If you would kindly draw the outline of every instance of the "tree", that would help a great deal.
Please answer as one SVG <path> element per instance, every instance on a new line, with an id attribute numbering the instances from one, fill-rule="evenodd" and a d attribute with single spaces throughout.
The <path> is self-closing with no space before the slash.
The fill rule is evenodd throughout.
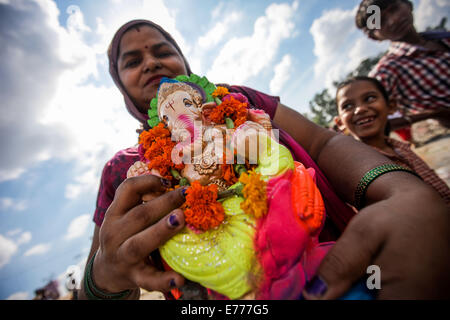
<path id="1" fill-rule="evenodd" d="M 434 27 L 428 27 L 427 26 L 426 31 L 445 30 L 446 30 L 447 17 L 443 17 L 438 25 Z"/>
<path id="2" fill-rule="evenodd" d="M 328 89 L 324 89 L 322 92 L 315 94 L 313 100 L 309 102 L 310 110 L 312 117 L 307 116 L 312 121 L 321 126 L 327 127 L 328 125 L 333 119 L 337 114 L 336 106 L 334 97 L 332 97 L 328 91 Z"/>

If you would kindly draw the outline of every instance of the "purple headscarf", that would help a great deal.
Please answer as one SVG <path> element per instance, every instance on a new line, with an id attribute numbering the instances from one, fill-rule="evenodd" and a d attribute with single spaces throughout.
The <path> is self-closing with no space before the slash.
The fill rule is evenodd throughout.
<path id="1" fill-rule="evenodd" d="M 148 20 L 132 20 L 121 27 L 114 36 L 108 49 L 109 69 L 110 74 L 114 82 L 121 92 L 124 97 L 127 110 L 132 116 L 144 125 L 144 128 L 148 128 L 147 119 L 148 121 L 148 115 L 141 112 L 136 106 L 124 87 L 120 79 L 117 66 L 119 55 L 120 43 L 123 35 L 131 28 L 142 25 L 147 25 L 158 30 L 163 35 L 166 40 L 174 46 L 183 59 L 188 75 L 192 73 L 189 65 L 178 45 L 169 33 L 168 33 L 160 26 Z"/>

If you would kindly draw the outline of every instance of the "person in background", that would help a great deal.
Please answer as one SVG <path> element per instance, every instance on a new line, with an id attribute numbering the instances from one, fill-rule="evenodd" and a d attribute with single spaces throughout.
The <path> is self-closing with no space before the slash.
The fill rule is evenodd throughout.
<path id="1" fill-rule="evenodd" d="M 388 121 L 388 115 L 396 111 L 396 104 L 395 100 L 390 100 L 388 95 L 382 84 L 376 78 L 364 77 L 354 77 L 343 82 L 338 85 L 336 95 L 336 103 L 338 111 L 338 116 L 334 119 L 337 126 L 341 131 L 345 130 L 356 139 L 372 147 L 388 158 L 397 163 L 413 170 L 428 184 L 434 188 L 446 202 L 450 206 L 450 190 L 446 183 L 418 156 L 412 151 L 408 143 L 389 138 L 385 134 Z"/>
<path id="2" fill-rule="evenodd" d="M 429 119 L 436 119 L 445 133 L 450 127 L 450 32 L 445 31 L 432 31 L 419 33 L 414 26 L 413 5 L 410 0 L 365 0 L 361 2 L 355 18 L 357 27 L 363 31 L 369 38 L 378 41 L 390 41 L 389 50 L 368 75 L 378 79 L 384 86 L 391 100 L 396 100 L 399 113 L 390 120 L 391 129 L 395 131 L 406 140 L 410 140 L 411 136 L 410 127 L 418 122 Z M 381 11 L 381 25 L 379 29 L 372 28 L 368 22 L 373 12 L 367 9 L 371 6 L 378 6 Z M 416 124 L 412 129 L 414 135 Z"/>

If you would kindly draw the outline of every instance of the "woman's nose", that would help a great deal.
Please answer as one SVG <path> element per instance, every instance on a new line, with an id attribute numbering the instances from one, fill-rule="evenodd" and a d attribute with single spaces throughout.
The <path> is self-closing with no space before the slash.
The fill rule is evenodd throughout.
<path id="1" fill-rule="evenodd" d="M 150 55 L 145 58 L 144 68 L 144 72 L 153 71 L 158 69 L 161 68 L 161 64 L 159 60 L 155 57 Z"/>

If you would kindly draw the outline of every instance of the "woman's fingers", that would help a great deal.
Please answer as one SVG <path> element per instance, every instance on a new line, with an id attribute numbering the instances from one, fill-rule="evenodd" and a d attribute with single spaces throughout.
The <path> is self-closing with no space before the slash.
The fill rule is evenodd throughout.
<path id="1" fill-rule="evenodd" d="M 184 278 L 179 274 L 174 271 L 161 271 L 152 266 L 146 265 L 142 268 L 135 271 L 134 277 L 134 281 L 139 287 L 144 289 L 148 291 L 154 291 L 167 292 L 172 289 L 181 287 L 184 283 Z"/>
<path id="2" fill-rule="evenodd" d="M 142 203 L 142 198 L 144 194 L 159 192 L 164 192 L 167 184 L 160 178 L 153 175 L 142 175 L 144 176 L 133 177 L 125 180 L 118 188 L 113 201 L 108 211 L 108 215 L 122 215 L 131 209 Z"/>
<path id="3" fill-rule="evenodd" d="M 130 237 L 124 242 L 121 245 L 118 250 L 118 255 L 120 259 L 132 262 L 144 259 L 153 251 L 157 249 L 177 233 L 184 227 L 184 215 L 182 209 L 176 209 L 164 218 L 140 232 Z"/>
<path id="4" fill-rule="evenodd" d="M 305 288 L 303 294 L 306 299 L 337 299 L 344 295 L 352 286 L 356 282 L 366 274 L 366 269 L 374 260 L 377 251 L 382 245 L 384 232 L 378 228 L 379 224 L 367 215 L 371 212 L 362 212 L 355 216 L 335 245 L 328 253 L 323 260 L 318 270 L 318 274 Z"/>
<path id="5" fill-rule="evenodd" d="M 184 192 L 181 188 L 169 192 L 137 206 L 130 210 L 126 215 L 121 218 L 122 229 L 122 233 L 128 237 L 130 237 L 143 230 L 155 223 L 172 211 L 180 207 L 185 201 Z"/>

